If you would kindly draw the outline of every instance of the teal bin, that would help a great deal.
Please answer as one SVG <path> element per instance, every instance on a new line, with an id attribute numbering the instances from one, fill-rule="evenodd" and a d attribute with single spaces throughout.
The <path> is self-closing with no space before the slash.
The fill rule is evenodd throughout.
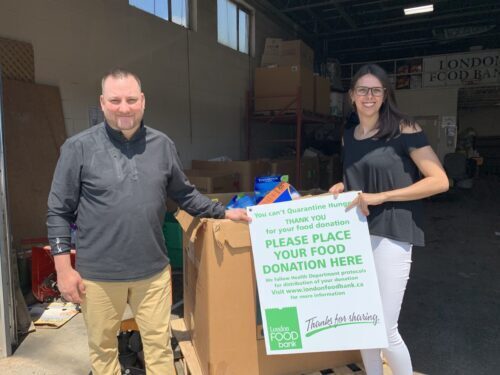
<path id="1" fill-rule="evenodd" d="M 165 218 L 163 226 L 163 232 L 170 262 L 172 269 L 182 269 L 183 264 L 182 237 L 182 230 L 178 222 L 172 213 L 167 212 Z"/>

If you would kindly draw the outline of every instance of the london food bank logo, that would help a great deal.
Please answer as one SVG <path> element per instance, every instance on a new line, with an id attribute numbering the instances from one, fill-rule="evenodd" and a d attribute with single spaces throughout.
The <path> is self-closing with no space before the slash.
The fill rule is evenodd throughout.
<path id="1" fill-rule="evenodd" d="M 298 317 L 297 308 L 295 307 L 289 307 L 287 308 L 282 308 L 266 309 L 265 311 L 267 323 L 269 341 L 271 350 L 285 350 L 302 349 L 302 343 Z"/>

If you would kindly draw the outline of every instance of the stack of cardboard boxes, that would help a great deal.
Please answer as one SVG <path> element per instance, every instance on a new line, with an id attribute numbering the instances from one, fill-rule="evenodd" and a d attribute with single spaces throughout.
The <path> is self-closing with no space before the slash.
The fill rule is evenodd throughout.
<path id="1" fill-rule="evenodd" d="M 192 168 L 207 176 L 228 175 L 232 176 L 237 175 L 239 176 L 238 186 L 230 190 L 206 192 L 209 193 L 227 192 L 250 191 L 254 191 L 254 185 L 255 177 L 259 176 L 268 175 L 270 171 L 269 161 L 261 160 L 229 161 L 219 161 L 197 160 L 192 160 Z M 191 181 L 198 189 L 198 185 L 192 180 Z"/>
<path id="2" fill-rule="evenodd" d="M 323 77 L 315 75 L 314 78 L 314 104 L 315 102 L 314 112 L 321 115 L 330 115 L 330 82 L 328 78 Z"/>
<path id="3" fill-rule="evenodd" d="M 313 71 L 314 63 L 314 51 L 301 40 L 282 41 L 282 39 L 274 38 L 266 38 L 265 46 L 261 61 L 261 67 L 287 66 L 298 65 L 307 69 L 311 72 Z"/>
<path id="4" fill-rule="evenodd" d="M 276 38 L 267 38 L 260 68 L 256 68 L 254 85 L 255 107 L 255 112 L 268 111 L 295 111 L 297 107 L 297 95 L 300 89 L 301 105 L 303 110 L 325 115 L 329 114 L 329 104 L 330 84 L 328 79 L 313 75 L 314 61 L 314 51 L 301 40 L 284 41 Z"/>
<path id="5" fill-rule="evenodd" d="M 234 172 L 193 169 L 187 169 L 183 171 L 190 181 L 197 189 L 199 191 L 204 194 L 219 193 L 231 192 L 240 190 L 240 177 L 239 173 Z"/>
<path id="6" fill-rule="evenodd" d="M 250 192 L 254 191 L 254 182 L 256 177 L 268 175 L 288 175 L 290 184 L 299 187 L 295 174 L 296 170 L 295 159 L 261 159 L 257 160 L 233 161 L 219 161 L 197 160 L 192 161 L 192 169 L 183 170 L 190 181 L 202 194 L 209 194 L 233 192 Z M 301 174 L 300 189 L 305 190 L 314 189 L 320 187 L 319 166 L 319 159 L 316 157 L 303 157 L 301 163 Z"/>
<path id="7" fill-rule="evenodd" d="M 288 175 L 288 180 L 291 184 L 304 190 L 314 189 L 319 187 L 320 180 L 319 175 L 319 161 L 318 157 L 303 157 L 301 163 L 301 173 L 300 186 L 295 175 L 295 159 L 247 160 L 223 161 L 193 160 L 192 165 L 193 169 L 186 169 L 184 172 L 191 183 L 203 194 L 213 194 L 244 191 L 254 192 L 254 187 L 255 177 L 270 175 Z"/>

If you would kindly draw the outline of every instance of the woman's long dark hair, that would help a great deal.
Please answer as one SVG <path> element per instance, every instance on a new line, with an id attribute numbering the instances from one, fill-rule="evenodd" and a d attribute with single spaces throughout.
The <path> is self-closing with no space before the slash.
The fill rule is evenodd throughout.
<path id="1" fill-rule="evenodd" d="M 352 80 L 350 90 L 351 94 L 354 93 L 354 89 L 359 79 L 368 74 L 375 76 L 381 83 L 385 89 L 384 100 L 379 112 L 379 122 L 378 126 L 379 130 L 376 136 L 377 138 L 388 139 L 398 136 L 401 132 L 401 127 L 409 126 L 415 128 L 415 121 L 410 117 L 401 112 L 397 107 L 394 90 L 384 69 L 375 64 L 368 64 L 363 66 L 357 71 Z"/>

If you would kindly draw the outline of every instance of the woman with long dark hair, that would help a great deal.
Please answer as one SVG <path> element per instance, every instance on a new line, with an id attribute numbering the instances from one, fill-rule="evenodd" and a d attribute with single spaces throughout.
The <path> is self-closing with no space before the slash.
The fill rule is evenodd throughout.
<path id="1" fill-rule="evenodd" d="M 344 191 L 361 191 L 348 208 L 356 207 L 367 217 L 387 332 L 389 347 L 382 350 L 384 356 L 395 375 L 412 375 L 411 359 L 407 348 L 398 331 L 398 318 L 410 271 L 412 246 L 424 246 L 422 199 L 445 191 L 449 188 L 449 182 L 438 158 L 430 146 L 420 126 L 397 108 L 394 91 L 385 71 L 376 64 L 362 66 L 353 78 L 349 94 L 359 119 L 358 125 L 345 130 L 343 138 L 343 180 L 330 188 L 330 192 L 336 195 Z M 380 349 L 361 350 L 364 364 L 368 375 L 383 375 Z"/>

